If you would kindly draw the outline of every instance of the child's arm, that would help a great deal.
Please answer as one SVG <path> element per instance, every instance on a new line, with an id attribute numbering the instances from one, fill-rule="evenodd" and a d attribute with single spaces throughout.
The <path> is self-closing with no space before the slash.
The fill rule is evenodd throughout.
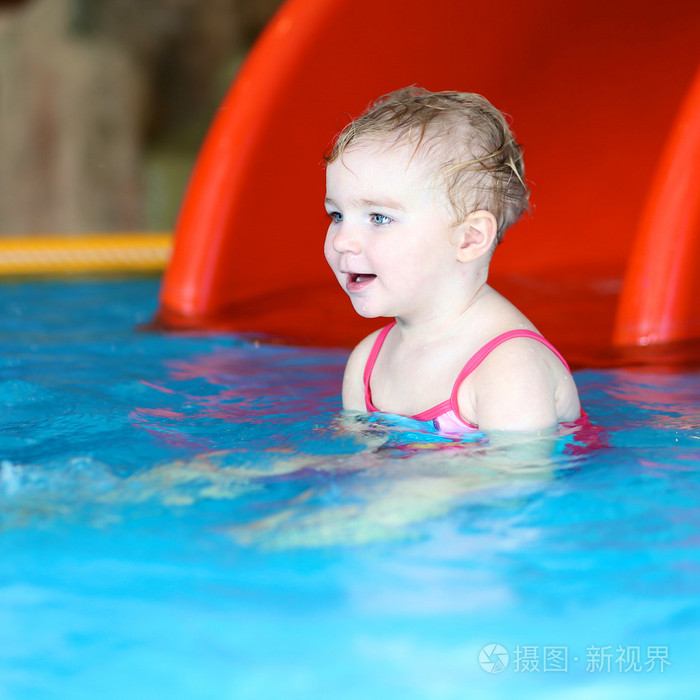
<path id="1" fill-rule="evenodd" d="M 459 411 L 466 417 L 472 417 L 481 431 L 507 431 L 534 432 L 554 427 L 561 421 L 576 420 L 580 415 L 580 406 L 574 382 L 569 372 L 551 352 L 528 339 L 514 339 L 495 349 L 473 374 L 471 382 L 465 382 L 458 392 Z"/>
<path id="2" fill-rule="evenodd" d="M 342 393 L 342 401 L 343 409 L 347 410 L 366 411 L 364 391 L 364 370 L 370 353 L 375 340 L 380 331 L 379 330 L 369 335 L 358 344 L 352 352 L 347 362 L 343 378 Z"/>

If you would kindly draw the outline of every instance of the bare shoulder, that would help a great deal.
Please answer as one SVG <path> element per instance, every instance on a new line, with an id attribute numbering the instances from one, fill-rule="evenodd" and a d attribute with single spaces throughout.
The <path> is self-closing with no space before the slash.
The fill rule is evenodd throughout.
<path id="1" fill-rule="evenodd" d="M 382 329 L 378 329 L 366 337 L 354 348 L 349 357 L 346 365 L 343 379 L 342 396 L 343 409 L 354 410 L 362 411 L 366 409 L 365 402 L 363 374 L 372 348 L 378 336 Z"/>
<path id="2" fill-rule="evenodd" d="M 539 341 L 529 338 L 513 338 L 494 349 L 460 388 L 458 398 L 460 410 L 483 430 L 536 431 L 556 426 L 559 422 L 575 420 L 580 416 L 580 405 L 574 380 L 567 368 L 549 348 Z"/>

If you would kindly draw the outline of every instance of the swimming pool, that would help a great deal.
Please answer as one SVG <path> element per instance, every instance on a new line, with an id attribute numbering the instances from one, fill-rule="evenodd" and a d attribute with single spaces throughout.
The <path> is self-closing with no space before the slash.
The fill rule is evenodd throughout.
<path id="1" fill-rule="evenodd" d="M 339 385 L 346 352 L 268 345 L 249 337 L 211 334 L 170 335 L 138 330 L 156 310 L 157 280 L 3 283 L 0 344 L 0 698 L 361 698 L 697 698 L 700 679 L 696 659 L 700 626 L 700 372 L 624 369 L 576 372 L 584 404 L 598 430 L 515 447 L 443 443 L 410 425 L 340 416 Z"/>

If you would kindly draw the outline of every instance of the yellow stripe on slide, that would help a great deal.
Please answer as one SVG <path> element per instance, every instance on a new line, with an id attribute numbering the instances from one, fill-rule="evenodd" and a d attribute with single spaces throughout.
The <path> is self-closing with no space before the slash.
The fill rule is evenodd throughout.
<path id="1" fill-rule="evenodd" d="M 33 236 L 22 238 L 0 238 L 0 275 L 55 274 L 78 272 L 140 272 L 162 270 L 168 262 L 172 247 L 172 235 L 168 233 L 120 233 L 111 234 L 68 237 L 50 236 Z"/>

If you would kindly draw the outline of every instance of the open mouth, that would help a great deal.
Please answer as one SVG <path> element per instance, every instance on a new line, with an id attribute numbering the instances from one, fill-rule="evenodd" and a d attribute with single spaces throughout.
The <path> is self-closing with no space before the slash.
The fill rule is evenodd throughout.
<path id="1" fill-rule="evenodd" d="M 350 282 L 355 283 L 360 283 L 367 282 L 373 280 L 376 276 L 375 274 L 355 273 L 348 273 L 349 278 Z"/>

